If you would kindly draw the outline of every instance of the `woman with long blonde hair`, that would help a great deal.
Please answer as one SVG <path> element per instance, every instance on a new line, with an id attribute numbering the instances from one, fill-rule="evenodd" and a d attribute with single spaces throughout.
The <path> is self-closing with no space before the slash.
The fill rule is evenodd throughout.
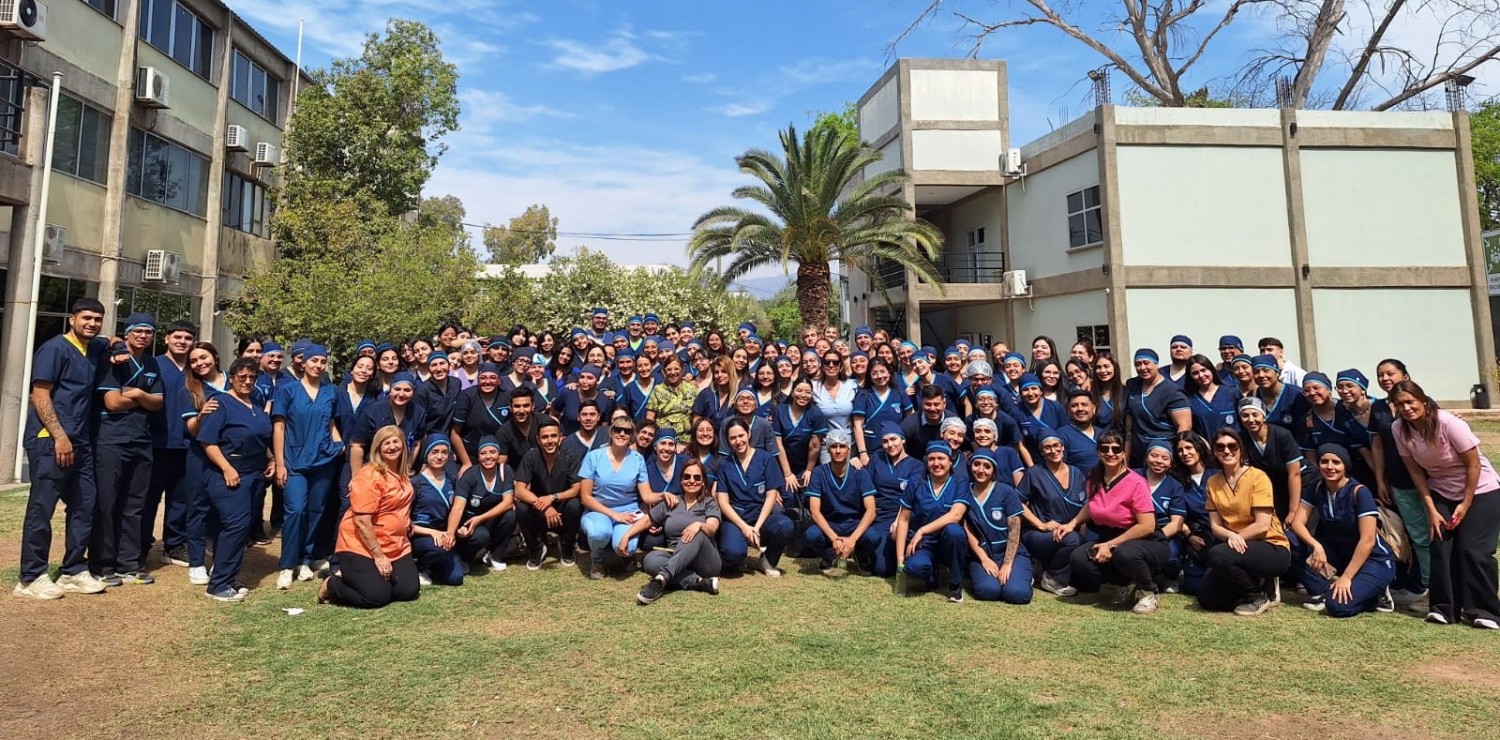
<path id="1" fill-rule="evenodd" d="M 333 603 L 359 608 L 380 608 L 394 601 L 412 601 L 418 597 L 419 579 L 409 537 L 413 487 L 406 473 L 410 464 L 405 432 L 395 425 L 387 425 L 376 431 L 371 443 L 372 455 L 350 481 L 350 506 L 340 522 L 336 550 L 339 554 L 339 571 L 322 583 L 318 597 L 319 603 Z"/>

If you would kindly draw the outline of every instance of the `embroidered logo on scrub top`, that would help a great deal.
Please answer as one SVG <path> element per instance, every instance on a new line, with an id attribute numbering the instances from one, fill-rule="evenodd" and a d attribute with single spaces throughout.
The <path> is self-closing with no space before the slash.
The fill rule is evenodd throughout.
<path id="1" fill-rule="evenodd" d="M 763 496 L 766 490 L 766 485 L 763 481 L 762 483 L 757 483 L 755 487 L 756 494 Z"/>
<path id="2" fill-rule="evenodd" d="M 999 509 L 993 509 L 990 513 L 992 519 L 997 522 L 1003 521 L 1004 517 L 1004 511 Z"/>
<path id="3" fill-rule="evenodd" d="M 899 490 L 904 492 L 907 488 L 907 481 L 902 479 L 899 483 Z"/>

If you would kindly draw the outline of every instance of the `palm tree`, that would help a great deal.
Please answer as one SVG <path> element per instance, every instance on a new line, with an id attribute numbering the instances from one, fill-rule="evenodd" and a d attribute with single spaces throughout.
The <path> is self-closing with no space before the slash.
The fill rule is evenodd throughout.
<path id="1" fill-rule="evenodd" d="M 881 161 L 880 153 L 829 126 L 815 126 L 800 140 L 794 126 L 780 133 L 785 159 L 756 148 L 736 158 L 741 171 L 757 178 L 762 184 L 737 188 L 732 197 L 753 201 L 770 213 L 727 205 L 708 211 L 697 220 L 687 249 L 693 272 L 701 272 L 722 257 L 731 259 L 719 277 L 727 283 L 765 266 L 797 263 L 796 296 L 804 328 L 827 326 L 832 260 L 852 265 L 877 281 L 876 260 L 886 260 L 912 270 L 916 276 L 941 289 L 933 264 L 942 250 L 943 236 L 935 226 L 911 217 L 912 207 L 899 195 L 884 194 L 889 187 L 909 181 L 904 171 L 890 170 L 862 179 L 866 167 Z"/>

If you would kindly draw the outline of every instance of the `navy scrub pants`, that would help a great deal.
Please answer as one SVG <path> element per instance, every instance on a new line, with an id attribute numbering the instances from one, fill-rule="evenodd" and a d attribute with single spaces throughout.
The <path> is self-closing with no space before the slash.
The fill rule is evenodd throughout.
<path id="1" fill-rule="evenodd" d="M 204 494 L 210 503 L 209 528 L 215 532 L 214 564 L 207 593 L 218 593 L 233 587 L 238 580 L 249 540 L 252 519 L 251 502 L 256 491 L 263 489 L 265 484 L 263 472 L 240 473 L 238 486 L 229 489 L 221 473 L 208 473 Z"/>
<path id="2" fill-rule="evenodd" d="M 868 530 L 876 536 L 876 545 L 873 552 L 873 561 L 871 567 L 872 575 L 883 578 L 894 576 L 896 572 L 896 547 L 892 530 L 895 520 L 895 513 L 883 518 L 877 513 L 877 518 Z"/>
<path id="3" fill-rule="evenodd" d="M 1394 580 L 1395 570 L 1388 562 L 1367 559 L 1351 582 L 1350 601 L 1346 603 L 1335 601 L 1331 589 L 1332 581 L 1307 565 L 1304 559 L 1301 565 L 1302 582 L 1310 596 L 1325 595 L 1325 613 L 1334 617 L 1351 617 L 1364 612 L 1373 611 L 1379 598 Z M 1348 564 L 1348 557 L 1335 561 L 1330 558 L 1330 563 L 1342 574 Z"/>
<path id="4" fill-rule="evenodd" d="M 74 443 L 73 464 L 65 468 L 57 466 L 53 451 L 53 440 L 48 438 L 26 440 L 25 446 L 32 483 L 23 520 L 20 575 L 21 583 L 29 583 L 48 571 L 52 534 L 51 520 L 60 501 L 65 505 L 65 547 L 61 568 L 62 575 L 77 575 L 88 568 L 86 556 L 94 517 L 96 492 L 94 455 L 91 443 Z"/>
<path id="5" fill-rule="evenodd" d="M 905 570 L 910 578 L 924 582 L 929 589 L 935 588 L 938 582 L 938 569 L 946 565 L 949 572 L 949 586 L 961 585 L 964 574 L 964 560 L 967 549 L 967 536 L 962 526 L 956 523 L 946 525 L 942 531 L 932 535 L 924 536 L 916 552 L 905 559 Z"/>
<path id="6" fill-rule="evenodd" d="M 144 557 L 143 544 L 141 539 L 143 511 L 152 474 L 152 450 L 149 446 L 112 444 L 96 447 L 96 506 L 89 548 L 89 569 L 97 575 L 121 572 L 134 572 L 142 569 Z"/>
<path id="7" fill-rule="evenodd" d="M 189 452 L 186 448 L 153 448 L 150 482 L 143 505 L 141 525 L 141 538 L 143 558 L 150 550 L 155 541 L 155 521 L 158 510 L 165 504 L 161 540 L 165 549 L 171 549 L 183 545 L 188 538 L 188 509 L 191 496 L 187 474 L 187 463 Z"/>
<path id="8" fill-rule="evenodd" d="M 786 546 L 794 535 L 794 524 L 778 507 L 765 520 L 760 532 L 762 558 L 773 568 L 777 565 Z M 741 530 L 726 519 L 718 533 L 718 544 L 724 565 L 731 569 L 741 568 L 748 557 L 749 544 Z M 749 513 L 739 512 L 741 517 L 747 522 L 752 522 L 759 516 L 760 507 Z"/>
<path id="9" fill-rule="evenodd" d="M 1023 545 L 1016 554 L 1008 580 L 1003 584 L 996 578 L 989 575 L 985 570 L 981 561 L 971 555 L 968 559 L 968 573 L 975 597 L 982 601 L 1002 601 L 1009 604 L 1022 605 L 1030 603 L 1033 597 L 1033 577 L 1032 560 Z M 1004 551 L 1003 547 L 997 552 L 989 552 L 991 558 L 998 566 L 1004 563 Z"/>
<path id="10" fill-rule="evenodd" d="M 834 557 L 832 544 L 822 530 L 815 524 L 809 524 L 803 535 L 803 539 L 818 557 L 828 559 Z M 882 538 L 876 522 L 871 525 L 855 544 L 855 554 L 862 556 L 875 554 L 881 542 Z M 850 521 L 831 521 L 827 524 L 841 537 L 846 537 L 852 534 L 858 526 L 858 520 Z"/>
<path id="11" fill-rule="evenodd" d="M 337 462 L 331 461 L 306 470 L 289 472 L 283 495 L 285 510 L 282 532 L 281 569 L 292 569 L 311 562 L 314 548 L 315 530 L 338 474 Z"/>
<path id="12" fill-rule="evenodd" d="M 517 528 L 517 511 L 512 509 L 477 526 L 468 537 L 458 539 L 455 548 L 462 559 L 471 562 L 476 561 L 480 555 L 488 552 L 497 560 L 503 560 L 507 547 Z"/>
<path id="13" fill-rule="evenodd" d="M 464 578 L 464 573 L 457 546 L 453 549 L 444 549 L 438 546 L 432 537 L 425 535 L 418 535 L 411 538 L 412 553 L 419 571 L 425 571 L 434 584 L 452 586 L 462 585 Z"/>
<path id="14" fill-rule="evenodd" d="M 185 469 L 184 481 L 186 516 L 186 546 L 190 568 L 206 566 L 206 547 L 208 540 L 217 536 L 217 532 L 212 528 L 211 513 L 212 506 L 208 491 L 209 478 L 220 476 L 219 471 L 203 456 L 195 454 L 189 456 Z"/>
<path id="15" fill-rule="evenodd" d="M 1023 548 L 1032 560 L 1032 570 L 1039 570 L 1048 574 L 1061 585 L 1070 585 L 1072 572 L 1071 557 L 1075 550 L 1088 544 L 1093 539 L 1076 531 L 1059 541 L 1055 541 L 1051 532 L 1032 529 L 1025 529 L 1021 535 Z"/>

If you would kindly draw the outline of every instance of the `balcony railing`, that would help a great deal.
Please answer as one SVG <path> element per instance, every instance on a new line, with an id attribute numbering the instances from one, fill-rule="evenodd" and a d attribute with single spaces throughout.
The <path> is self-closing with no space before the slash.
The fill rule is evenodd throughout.
<path id="1" fill-rule="evenodd" d="M 27 89 L 36 79 L 10 63 L 0 60 L 0 151 L 13 155 L 18 155 L 24 117 L 23 106 Z"/>
<path id="2" fill-rule="evenodd" d="M 1002 274 L 1005 268 L 1003 251 L 976 251 L 945 253 L 936 265 L 938 276 L 946 283 L 978 284 L 987 283 L 1000 283 Z"/>

